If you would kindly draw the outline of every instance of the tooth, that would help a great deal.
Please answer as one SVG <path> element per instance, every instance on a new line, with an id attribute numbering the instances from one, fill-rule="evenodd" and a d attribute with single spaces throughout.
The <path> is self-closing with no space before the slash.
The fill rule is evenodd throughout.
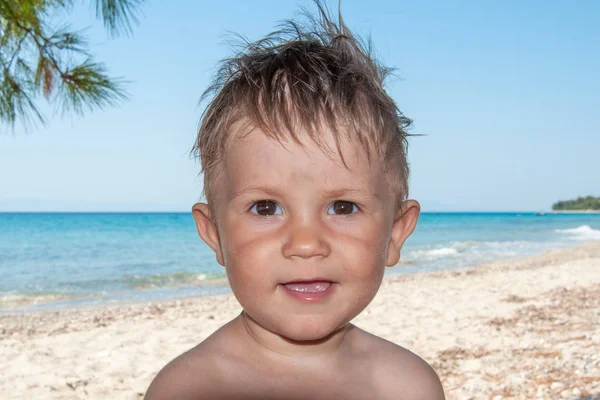
<path id="1" fill-rule="evenodd" d="M 293 291 L 304 293 L 315 293 L 322 292 L 326 290 L 331 286 L 331 282 L 311 282 L 309 283 L 291 283 L 285 284 L 286 288 Z"/>

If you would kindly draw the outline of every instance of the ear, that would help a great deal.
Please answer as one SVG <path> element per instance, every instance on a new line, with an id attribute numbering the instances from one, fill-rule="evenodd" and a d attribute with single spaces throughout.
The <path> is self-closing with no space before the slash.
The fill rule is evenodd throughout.
<path id="1" fill-rule="evenodd" d="M 212 248 L 216 255 L 217 262 L 224 266 L 224 262 L 217 225 L 214 221 L 213 216 L 208 204 L 204 203 L 196 203 L 192 208 L 192 212 L 197 228 L 198 234 L 207 245 Z"/>
<path id="2" fill-rule="evenodd" d="M 400 252 L 403 245 L 406 240 L 414 230 L 420 213 L 420 204 L 414 200 L 408 200 L 403 202 L 401 207 L 398 210 L 393 224 L 387 255 L 386 266 L 390 267 L 396 265 L 400 259 Z"/>

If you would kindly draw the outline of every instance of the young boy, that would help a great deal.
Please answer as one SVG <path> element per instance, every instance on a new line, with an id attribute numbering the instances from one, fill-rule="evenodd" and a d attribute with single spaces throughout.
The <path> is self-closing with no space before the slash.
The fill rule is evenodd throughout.
<path id="1" fill-rule="evenodd" d="M 382 88 L 386 70 L 375 62 L 340 19 L 336 24 L 317 1 L 320 15 L 308 30 L 291 21 L 286 28 L 246 47 L 246 51 L 225 62 L 208 93 L 216 94 L 203 115 L 195 148 L 201 157 L 207 203 L 198 203 L 192 208 L 199 235 L 215 251 L 217 261 L 224 266 L 233 292 L 243 308 L 241 314 L 194 348 L 169 363 L 153 381 L 145 399 L 404 399 L 438 400 L 445 398 L 439 379 L 428 364 L 410 351 L 366 332 L 349 323 L 372 301 L 382 281 L 385 267 L 397 264 L 403 243 L 413 231 L 419 215 L 419 204 L 407 198 L 406 128 L 410 123 Z"/>

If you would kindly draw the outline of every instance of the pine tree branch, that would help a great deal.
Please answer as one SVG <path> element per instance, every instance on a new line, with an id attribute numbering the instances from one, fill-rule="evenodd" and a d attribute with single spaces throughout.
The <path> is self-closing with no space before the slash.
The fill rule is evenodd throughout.
<path id="1" fill-rule="evenodd" d="M 84 111 L 113 106 L 127 99 L 128 95 L 123 88 L 124 81 L 120 78 L 109 77 L 103 64 L 95 61 L 89 51 L 87 42 L 80 32 L 73 32 L 66 26 L 59 29 L 50 29 L 47 20 L 58 10 L 68 10 L 74 6 L 76 0 L 0 0 L 0 122 L 10 125 L 14 128 L 15 122 L 20 119 L 24 122 L 37 121 L 45 124 L 45 119 L 35 105 L 36 96 L 42 95 L 64 113 L 71 111 L 81 115 Z M 93 0 L 96 7 L 97 17 L 102 19 L 106 29 L 112 37 L 122 33 L 131 34 L 132 23 L 137 23 L 139 8 L 147 0 Z"/>

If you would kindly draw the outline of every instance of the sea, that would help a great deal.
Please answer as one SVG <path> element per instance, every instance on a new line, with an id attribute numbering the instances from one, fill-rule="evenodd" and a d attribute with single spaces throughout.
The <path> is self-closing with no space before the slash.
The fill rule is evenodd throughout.
<path id="1" fill-rule="evenodd" d="M 0 314 L 26 311 L 63 309 L 113 303 L 167 300 L 229 292 L 224 268 L 217 263 L 213 251 L 198 238 L 191 213 L 0 213 Z M 576 245 L 593 240 L 600 240 L 600 214 L 474 213 L 425 213 L 421 214 L 416 230 L 403 247 L 400 265 L 385 270 L 389 274 L 402 274 L 472 266 L 495 260 L 524 256 Z"/>

